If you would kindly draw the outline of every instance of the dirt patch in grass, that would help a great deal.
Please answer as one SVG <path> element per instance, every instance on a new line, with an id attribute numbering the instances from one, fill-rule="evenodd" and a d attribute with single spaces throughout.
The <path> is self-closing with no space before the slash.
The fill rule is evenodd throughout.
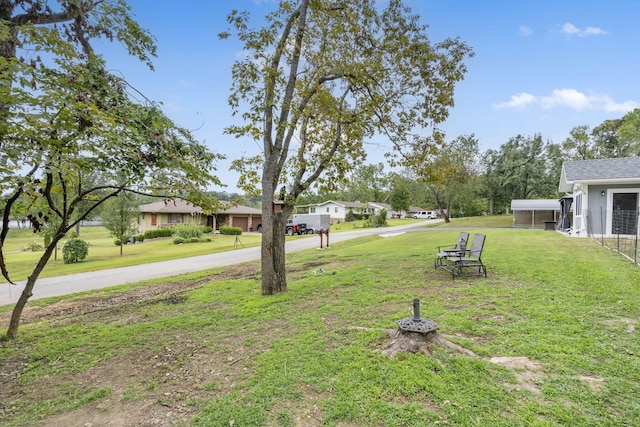
<path id="1" fill-rule="evenodd" d="M 520 357 L 493 357 L 489 359 L 490 362 L 511 369 L 514 373 L 517 380 L 517 385 L 513 388 L 520 388 L 528 390 L 536 394 L 541 394 L 541 390 L 536 383 L 545 376 L 540 363 L 527 357 L 522 356 Z"/>
<path id="2" fill-rule="evenodd" d="M 165 295 L 168 303 L 178 303 L 179 294 L 185 292 L 196 289 L 206 283 L 255 276 L 259 270 L 259 266 L 255 263 L 244 263 L 246 264 L 233 265 L 226 268 L 221 272 L 210 276 L 202 277 L 197 280 L 182 280 L 137 287 L 127 291 L 110 295 L 106 297 L 104 292 L 96 291 L 91 296 L 71 301 L 62 301 L 42 307 L 38 306 L 26 306 L 22 313 L 21 324 L 25 324 L 42 321 L 84 315 L 102 310 L 106 310 L 128 304 L 149 301 Z M 0 324 L 8 324 L 12 312 L 0 313 Z"/>
<path id="3" fill-rule="evenodd" d="M 85 426 L 148 426 L 186 424 L 198 410 L 200 400 L 219 393 L 229 393 L 236 385 L 232 379 L 247 374 L 249 368 L 243 361 L 251 358 L 250 354 L 261 349 L 244 347 L 244 337 L 218 337 L 216 348 L 211 349 L 186 336 L 173 336 L 170 344 L 163 347 L 137 348 L 132 352 L 110 358 L 100 365 L 65 376 L 55 376 L 38 382 L 37 386 L 26 393 L 19 379 L 29 364 L 24 360 L 9 358 L 0 367 L 0 421 L 5 417 L 13 418 L 21 400 L 39 401 L 55 400 L 56 395 L 65 393 L 71 388 L 87 394 L 101 390 L 110 390 L 108 396 L 79 408 L 37 422 L 33 420 L 28 424 L 52 427 Z M 182 280 L 139 287 L 103 298 L 96 296 L 55 303 L 45 307 L 29 307 L 24 310 L 23 323 L 51 320 L 64 323 L 80 316 L 87 316 L 92 320 L 100 321 L 118 315 L 121 307 L 136 303 L 161 301 L 167 304 L 180 304 L 185 298 L 182 293 L 212 282 L 254 276 L 259 267 L 254 263 L 229 266 L 221 273 L 195 280 Z M 11 313 L 3 313 L 0 321 L 7 322 Z"/>

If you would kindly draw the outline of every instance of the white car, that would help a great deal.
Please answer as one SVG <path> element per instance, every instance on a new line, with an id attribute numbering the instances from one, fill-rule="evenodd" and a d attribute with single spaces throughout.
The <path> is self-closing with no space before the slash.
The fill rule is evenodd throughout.
<path id="1" fill-rule="evenodd" d="M 436 219 L 437 215 L 436 211 L 420 211 L 413 215 L 414 220 L 415 219 Z"/>

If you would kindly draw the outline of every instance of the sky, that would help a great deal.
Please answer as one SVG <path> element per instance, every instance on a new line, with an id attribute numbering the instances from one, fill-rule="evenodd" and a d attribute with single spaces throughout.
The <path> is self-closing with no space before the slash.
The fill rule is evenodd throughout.
<path id="1" fill-rule="evenodd" d="M 560 143 L 569 136 L 571 129 L 579 125 L 597 126 L 606 120 L 619 118 L 640 105 L 640 58 L 638 54 L 640 1 L 632 0 L 485 0 L 404 0 L 428 27 L 427 34 L 432 44 L 456 36 L 472 47 L 476 56 L 466 61 L 468 69 L 465 79 L 456 85 L 455 104 L 443 128 L 449 140 L 461 135 L 474 134 L 479 141 L 481 151 L 496 149 L 513 137 L 540 134 L 544 140 Z M 231 66 L 243 49 L 238 39 L 219 40 L 218 34 L 228 29 L 226 17 L 232 9 L 248 10 L 257 28 L 265 15 L 278 6 L 275 0 L 183 0 L 179 2 L 164 0 L 128 0 L 136 20 L 157 38 L 158 54 L 152 72 L 135 59 L 127 57 L 123 46 L 106 42 L 96 48 L 104 54 L 109 69 L 122 76 L 149 99 L 162 103 L 164 112 L 179 125 L 190 130 L 213 151 L 225 154 L 229 160 L 219 163 L 217 174 L 228 187 L 212 189 L 235 192 L 237 176 L 228 170 L 231 160 L 241 156 L 258 154 L 260 150 L 258 143 L 223 134 L 224 128 L 240 119 L 233 117 L 227 101 L 231 86 Z M 367 163 L 382 163 L 386 144 L 370 147 Z"/>

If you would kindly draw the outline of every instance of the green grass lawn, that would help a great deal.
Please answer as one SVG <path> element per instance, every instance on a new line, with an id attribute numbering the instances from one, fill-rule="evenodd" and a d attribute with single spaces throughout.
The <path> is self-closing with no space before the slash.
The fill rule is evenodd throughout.
<path id="1" fill-rule="evenodd" d="M 65 241 L 60 243 L 58 253 L 53 256 L 40 277 L 46 277 L 112 268 L 213 253 L 233 249 L 236 244 L 236 236 L 209 235 L 211 242 L 175 245 L 171 238 L 157 239 L 148 239 L 143 242 L 125 245 L 122 257 L 118 248 L 104 227 L 91 226 L 82 228 L 79 236 L 90 244 L 88 257 L 82 262 L 70 264 L 63 264 L 61 248 Z M 34 234 L 31 229 L 11 229 L 4 245 L 6 261 L 12 280 L 25 280 L 30 273 L 42 254 L 42 250 L 32 251 L 27 249 L 34 244 L 43 244 L 43 234 Z M 511 223 L 511 216 L 497 216 L 493 217 L 480 217 L 453 219 L 451 225 L 472 226 L 479 226 Z M 332 232 L 347 231 L 364 227 L 365 220 L 332 225 Z M 253 233 L 240 235 L 239 239 L 243 247 L 256 246 L 260 244 L 260 235 Z M 388 219 L 388 226 L 395 226 L 421 222 L 423 220 L 403 219 Z M 310 236 L 291 236 L 286 239 L 306 238 Z M 444 222 L 432 226 L 444 226 Z"/>
<path id="2" fill-rule="evenodd" d="M 640 324 L 640 280 L 638 267 L 587 239 L 567 238 L 553 232 L 504 228 L 467 229 L 487 235 L 484 257 L 490 277 L 451 279 L 448 273 L 432 269 L 435 246 L 455 241 L 459 231 L 435 228 L 387 238 L 372 236 L 333 245 L 330 250 L 301 252 L 288 256 L 289 292 L 270 297 L 261 296 L 257 264 L 244 268 L 251 273 L 224 280 L 222 270 L 199 273 L 162 286 L 194 285 L 191 290 L 135 302 L 122 293 L 118 304 L 93 309 L 96 298 L 86 296 L 88 311 L 68 313 L 63 301 L 50 308 L 51 316 L 22 325 L 18 340 L 0 346 L 0 424 L 8 426 L 87 424 L 127 418 L 133 426 L 140 412 L 164 420 L 166 425 L 221 426 L 289 426 L 304 425 L 355 426 L 635 426 L 640 418 Z M 475 353 L 477 357 L 434 347 L 428 353 L 400 354 L 393 358 L 381 354 L 389 339 L 383 330 L 396 328 L 396 320 L 411 316 L 413 298 L 421 298 L 422 316 L 436 322 L 449 340 Z M 514 365 L 495 363 L 497 357 L 522 362 Z M 155 289 L 151 282 L 140 289 Z"/>
<path id="3" fill-rule="evenodd" d="M 56 259 L 53 255 L 40 277 L 46 277 L 112 268 L 194 256 L 231 250 L 237 245 L 235 236 L 212 234 L 208 235 L 210 242 L 174 244 L 172 238 L 147 239 L 143 242 L 124 245 L 122 257 L 119 246 L 114 245 L 114 240 L 104 227 L 83 227 L 80 234 L 81 238 L 89 243 L 89 256 L 81 262 L 69 264 L 64 264 L 61 249 L 64 241 L 60 243 Z M 43 251 L 28 251 L 22 250 L 32 242 L 43 243 L 43 238 L 41 234 L 35 234 L 29 230 L 11 230 L 5 245 L 6 261 L 12 280 L 24 280 L 31 272 L 41 255 Z M 238 237 L 243 247 L 255 246 L 260 244 L 260 235 L 254 234 L 245 234 Z"/>

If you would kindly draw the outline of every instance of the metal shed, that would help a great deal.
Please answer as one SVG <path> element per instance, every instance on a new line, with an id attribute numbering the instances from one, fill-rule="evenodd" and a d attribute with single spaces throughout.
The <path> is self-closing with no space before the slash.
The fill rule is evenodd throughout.
<path id="1" fill-rule="evenodd" d="M 561 206 L 559 200 L 555 199 L 551 200 L 543 199 L 517 199 L 511 201 L 511 209 L 513 213 L 513 226 L 528 227 L 542 227 L 548 224 L 557 222 L 560 218 Z"/>

